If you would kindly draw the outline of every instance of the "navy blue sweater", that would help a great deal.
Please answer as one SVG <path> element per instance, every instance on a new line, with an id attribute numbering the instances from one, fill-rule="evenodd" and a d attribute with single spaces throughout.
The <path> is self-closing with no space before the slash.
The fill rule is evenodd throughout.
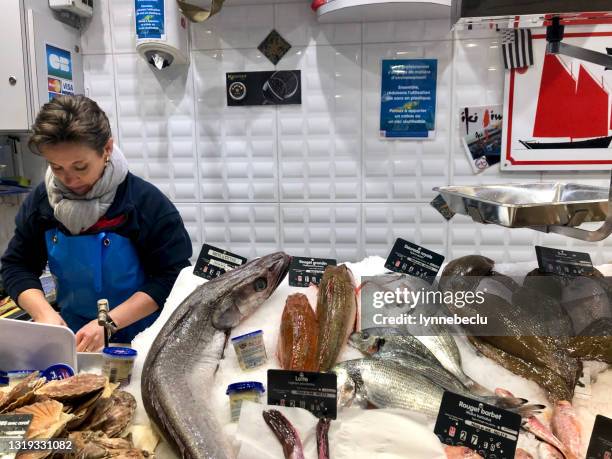
<path id="1" fill-rule="evenodd" d="M 114 219 L 121 221 L 116 227 L 106 229 L 128 238 L 133 242 L 144 270 L 146 279 L 140 290 L 152 297 L 161 309 L 181 269 L 189 265 L 189 259 L 192 254 L 192 247 L 189 236 L 178 211 L 163 193 L 151 184 L 128 172 L 127 177 L 118 188 L 113 202 L 104 217 L 109 220 Z M 47 230 L 57 228 L 68 234 L 66 229 L 55 217 L 49 203 L 45 186 L 42 182 L 28 196 L 18 212 L 15 233 L 2 257 L 0 271 L 5 288 L 11 297 L 16 300 L 23 291 L 32 288 L 43 290 L 39 278 L 47 262 L 47 252 L 44 235 Z"/>

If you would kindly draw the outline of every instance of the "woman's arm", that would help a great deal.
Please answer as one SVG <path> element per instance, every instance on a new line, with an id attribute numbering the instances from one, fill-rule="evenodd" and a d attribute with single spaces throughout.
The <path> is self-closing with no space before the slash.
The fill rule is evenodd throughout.
<path id="1" fill-rule="evenodd" d="M 36 288 L 32 288 L 23 291 L 19 296 L 17 300 L 19 306 L 27 312 L 35 322 L 38 322 L 55 325 L 67 326 L 63 319 L 61 317 L 52 307 L 47 301 L 42 291 Z"/>

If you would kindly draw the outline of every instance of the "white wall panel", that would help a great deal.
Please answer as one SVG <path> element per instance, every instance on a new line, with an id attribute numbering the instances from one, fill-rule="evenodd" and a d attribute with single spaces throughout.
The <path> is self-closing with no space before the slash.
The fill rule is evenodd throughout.
<path id="1" fill-rule="evenodd" d="M 136 46 L 135 20 L 134 17 L 134 2 L 127 0 L 108 0 L 110 9 L 110 21 L 112 33 L 111 34 L 112 48 L 114 53 L 131 53 L 135 52 Z"/>
<path id="2" fill-rule="evenodd" d="M 92 54 L 107 54 L 112 53 L 111 26 L 110 19 L 109 0 L 98 0 L 95 4 L 93 16 L 90 20 L 83 21 L 84 27 L 82 31 L 81 46 L 83 55 Z"/>
<path id="3" fill-rule="evenodd" d="M 87 55 L 83 56 L 84 82 L 85 95 L 96 101 L 105 112 L 109 120 L 114 137 L 118 135 L 116 104 L 115 81 L 113 55 L 103 54 L 100 55 Z"/>

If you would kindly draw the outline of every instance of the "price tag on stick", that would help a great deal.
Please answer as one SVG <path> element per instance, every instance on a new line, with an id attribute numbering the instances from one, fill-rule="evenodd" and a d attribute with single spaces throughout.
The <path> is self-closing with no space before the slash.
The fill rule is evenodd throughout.
<path id="1" fill-rule="evenodd" d="M 246 263 L 247 259 L 241 256 L 225 250 L 206 244 L 204 244 L 202 248 L 192 274 L 211 280 L 233 269 Z"/>

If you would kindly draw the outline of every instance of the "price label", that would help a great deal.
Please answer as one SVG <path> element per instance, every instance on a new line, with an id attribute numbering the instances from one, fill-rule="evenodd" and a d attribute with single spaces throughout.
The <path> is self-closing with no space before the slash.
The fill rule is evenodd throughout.
<path id="1" fill-rule="evenodd" d="M 385 263 L 385 268 L 395 272 L 406 274 L 426 280 L 431 284 L 434 280 L 441 267 L 444 260 L 444 256 L 436 253 L 398 237 Z"/>
<path id="2" fill-rule="evenodd" d="M 327 259 L 303 257 L 292 257 L 289 272 L 289 285 L 296 287 L 307 287 L 311 285 L 319 285 L 326 266 L 332 265 L 335 266 L 338 262 L 334 259 Z"/>
<path id="3" fill-rule="evenodd" d="M 612 419 L 599 415 L 596 418 L 587 453 L 586 459 L 612 459 Z"/>
<path id="4" fill-rule="evenodd" d="M 306 372 L 270 369 L 268 373 L 268 382 L 267 387 L 268 391 L 267 400 L 268 405 L 296 407 L 304 408 L 316 416 L 321 417 L 336 419 L 337 409 L 337 376 L 333 373 Z"/>
<path id="5" fill-rule="evenodd" d="M 214 279 L 231 270 L 246 263 L 247 259 L 241 256 L 225 250 L 206 244 L 204 243 L 193 271 L 194 275 L 210 280 Z"/>
<path id="6" fill-rule="evenodd" d="M 564 276 L 578 276 L 592 274 L 594 270 L 590 255 L 588 253 L 576 252 L 559 249 L 537 246 L 535 246 L 539 267 L 543 271 Z"/>

